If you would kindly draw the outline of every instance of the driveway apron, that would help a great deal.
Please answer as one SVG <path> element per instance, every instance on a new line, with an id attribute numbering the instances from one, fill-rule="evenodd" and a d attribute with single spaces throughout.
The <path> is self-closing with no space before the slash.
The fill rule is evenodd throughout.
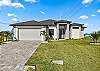
<path id="1" fill-rule="evenodd" d="M 40 44 L 42 42 L 38 41 L 17 41 L 19 42 L 15 41 L 17 42 L 11 42 L 6 44 L 0 45 L 0 71 L 23 71 L 24 65 L 25 63 L 31 56 L 35 51 Z"/>

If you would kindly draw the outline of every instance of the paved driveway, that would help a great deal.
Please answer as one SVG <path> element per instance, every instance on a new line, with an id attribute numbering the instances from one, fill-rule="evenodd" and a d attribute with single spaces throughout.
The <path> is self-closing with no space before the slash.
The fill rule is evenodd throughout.
<path id="1" fill-rule="evenodd" d="M 7 44 L 1 45 L 0 46 L 0 71 L 23 71 L 23 68 L 25 63 L 31 56 L 39 45 L 40 43 L 40 41 L 19 41 L 17 42 L 11 42 Z"/>

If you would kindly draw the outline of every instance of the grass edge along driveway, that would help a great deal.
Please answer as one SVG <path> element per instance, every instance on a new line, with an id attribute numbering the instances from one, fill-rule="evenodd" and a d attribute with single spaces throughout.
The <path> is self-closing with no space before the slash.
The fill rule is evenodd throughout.
<path id="1" fill-rule="evenodd" d="M 41 44 L 36 51 L 27 62 L 26 65 L 32 65 L 36 64 L 37 66 L 37 71 L 100 71 L 100 46 L 90 45 L 89 42 L 91 41 L 87 40 L 83 39 L 84 40 L 71 40 L 55 41 L 50 41 L 49 43 L 45 44 Z M 62 60 L 64 61 L 64 65 L 60 65 L 54 64 L 51 62 L 54 60 Z"/>

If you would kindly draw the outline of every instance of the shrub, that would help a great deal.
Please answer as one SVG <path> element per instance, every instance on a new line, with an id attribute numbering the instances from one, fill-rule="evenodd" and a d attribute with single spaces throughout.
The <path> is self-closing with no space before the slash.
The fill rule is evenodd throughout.
<path id="1" fill-rule="evenodd" d="M 46 40 L 45 38 L 45 41 L 49 41 L 49 36 L 47 32 L 45 31 L 41 31 L 40 34 L 41 35 L 45 36 Z"/>
<path id="2" fill-rule="evenodd" d="M 91 32 L 91 37 L 94 42 L 97 43 L 98 38 L 99 40 L 100 34 L 99 36 L 98 32 L 93 32 L 92 34 Z"/>

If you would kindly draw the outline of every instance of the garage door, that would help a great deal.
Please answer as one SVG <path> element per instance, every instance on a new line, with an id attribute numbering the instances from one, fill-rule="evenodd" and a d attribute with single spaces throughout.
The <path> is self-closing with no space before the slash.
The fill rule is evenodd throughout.
<path id="1" fill-rule="evenodd" d="M 19 29 L 19 40 L 41 40 L 40 31 L 42 29 Z"/>

